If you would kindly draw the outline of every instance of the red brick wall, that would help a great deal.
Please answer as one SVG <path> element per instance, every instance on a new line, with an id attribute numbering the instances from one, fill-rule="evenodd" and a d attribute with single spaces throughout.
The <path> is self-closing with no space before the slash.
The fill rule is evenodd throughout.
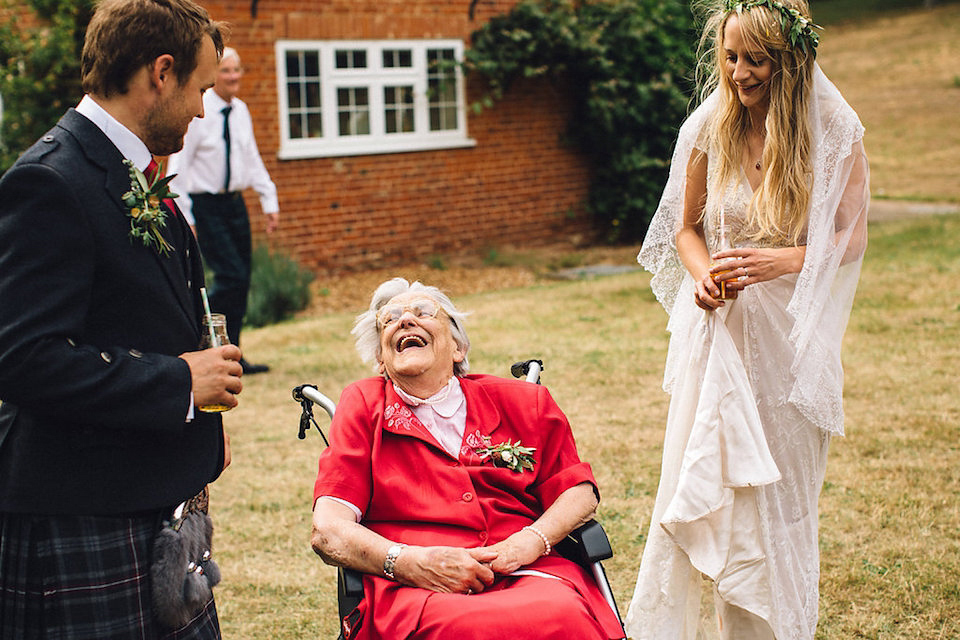
<path id="1" fill-rule="evenodd" d="M 481 254 L 495 247 L 540 245 L 590 233 L 583 206 L 589 178 L 585 159 L 562 144 L 571 102 L 563 88 L 544 81 L 519 82 L 493 109 L 468 116 L 468 135 L 478 143 L 475 148 L 317 159 L 278 160 L 279 134 L 274 44 L 279 39 L 461 38 L 468 42 L 469 34 L 496 14 L 508 10 L 512 1 L 478 0 L 474 22 L 468 19 L 469 0 L 259 0 L 257 18 L 251 17 L 251 1 L 212 0 L 204 3 L 214 18 L 232 24 L 230 43 L 240 52 L 246 72 L 240 96 L 250 105 L 262 158 L 279 190 L 281 227 L 269 240 L 270 247 L 286 250 L 305 266 L 321 272 L 394 265 L 464 252 Z M 257 242 L 265 240 L 256 196 L 247 194 Z M 468 84 L 468 102 L 480 95 L 480 80 Z"/>

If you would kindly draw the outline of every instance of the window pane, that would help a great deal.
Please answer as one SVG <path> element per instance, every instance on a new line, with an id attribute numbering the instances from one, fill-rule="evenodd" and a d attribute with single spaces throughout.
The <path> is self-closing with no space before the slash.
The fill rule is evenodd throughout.
<path id="1" fill-rule="evenodd" d="M 457 110 L 455 106 L 448 106 L 442 110 L 445 129 L 457 129 Z"/>
<path id="2" fill-rule="evenodd" d="M 360 87 L 358 88 L 341 88 L 337 89 L 338 103 L 339 136 L 365 135 L 370 133 L 369 102 L 369 93 L 367 88 Z"/>
<path id="3" fill-rule="evenodd" d="M 291 109 L 298 109 L 301 105 L 301 94 L 300 92 L 301 84 L 293 82 L 288 82 L 287 87 L 287 95 L 288 107 Z"/>
<path id="4" fill-rule="evenodd" d="M 319 55 L 319 51 L 306 51 L 304 54 L 304 77 L 318 78 L 320 74 Z"/>
<path id="5" fill-rule="evenodd" d="M 307 115 L 308 137 L 322 137 L 322 119 L 320 113 L 311 113 Z"/>
<path id="6" fill-rule="evenodd" d="M 366 50 L 358 49 L 360 50 L 337 50 L 335 53 L 335 65 L 337 69 L 367 68 Z"/>
<path id="7" fill-rule="evenodd" d="M 291 139 L 298 139 L 304 137 L 303 134 L 300 115 L 296 114 L 292 114 L 288 116 L 288 121 Z"/>
<path id="8" fill-rule="evenodd" d="M 300 52 L 292 51 L 288 51 L 286 54 L 286 73 L 287 77 L 295 77 L 300 75 Z"/>
<path id="9" fill-rule="evenodd" d="M 306 106 L 309 108 L 320 108 L 321 106 L 320 82 L 308 82 L 306 85 Z"/>
<path id="10" fill-rule="evenodd" d="M 457 129 L 458 125 L 457 111 L 458 81 L 454 65 L 455 61 L 455 53 L 453 49 L 427 49 L 428 67 L 428 94 L 430 127 L 432 131 Z"/>
<path id="11" fill-rule="evenodd" d="M 386 133 L 410 132 L 414 131 L 413 94 L 413 86 L 408 86 L 384 87 L 384 96 L 386 129 Z"/>
<path id="12" fill-rule="evenodd" d="M 408 133 L 413 130 L 413 86 L 403 86 L 399 87 L 383 87 L 384 114 L 386 122 L 387 133 Z"/>
<path id="13" fill-rule="evenodd" d="M 382 53 L 384 68 L 412 68 L 412 51 L 408 49 L 384 49 Z"/>

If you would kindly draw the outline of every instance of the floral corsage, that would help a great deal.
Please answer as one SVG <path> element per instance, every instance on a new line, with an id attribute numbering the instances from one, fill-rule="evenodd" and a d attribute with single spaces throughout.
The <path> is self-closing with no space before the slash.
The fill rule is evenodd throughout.
<path id="1" fill-rule="evenodd" d="M 159 177 L 160 171 L 150 180 L 128 159 L 123 160 L 128 167 L 131 180 L 131 190 L 123 194 L 122 199 L 131 219 L 130 239 L 140 239 L 145 246 L 153 248 L 165 257 L 173 249 L 163 236 L 161 230 L 165 228 L 167 215 L 161 204 L 165 199 L 179 197 L 169 191 L 168 183 L 175 176 Z"/>
<path id="2" fill-rule="evenodd" d="M 474 447 L 474 451 L 480 458 L 492 460 L 494 466 L 507 468 L 517 473 L 521 473 L 526 470 L 533 471 L 535 462 L 533 455 L 536 450 L 535 448 L 522 446 L 520 440 L 513 444 L 509 440 L 493 446 L 490 436 L 482 436 L 483 446 Z"/>

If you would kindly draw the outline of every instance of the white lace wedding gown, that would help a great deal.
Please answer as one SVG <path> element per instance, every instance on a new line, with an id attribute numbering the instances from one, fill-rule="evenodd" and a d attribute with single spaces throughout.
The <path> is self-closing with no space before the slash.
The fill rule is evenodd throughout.
<path id="1" fill-rule="evenodd" d="M 815 182 L 803 272 L 748 286 L 716 312 L 701 311 L 694 303 L 695 284 L 680 263 L 672 242 L 682 210 L 684 168 L 715 98 L 707 100 L 684 124 L 663 198 L 638 260 L 656 274 L 651 286 L 669 313 L 671 337 L 664 386 L 672 395 L 666 427 L 660 483 L 635 589 L 625 622 L 628 636 L 634 639 L 693 640 L 697 634 L 704 577 L 711 579 L 722 602 L 741 608 L 768 622 L 778 640 L 812 640 L 817 625 L 819 564 L 817 500 L 823 483 L 830 433 L 842 434 L 842 372 L 838 353 L 866 243 L 867 167 L 860 138 L 863 131 L 856 116 L 817 67 Z M 721 205 L 728 239 L 734 246 L 745 245 L 739 230 L 752 194 L 745 178 L 721 197 L 707 194 L 705 230 L 710 253 L 717 251 Z"/>

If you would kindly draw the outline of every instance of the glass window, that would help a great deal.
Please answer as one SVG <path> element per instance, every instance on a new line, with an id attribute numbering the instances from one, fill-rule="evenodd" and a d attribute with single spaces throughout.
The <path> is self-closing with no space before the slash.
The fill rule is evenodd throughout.
<path id="1" fill-rule="evenodd" d="M 476 144 L 467 137 L 463 80 L 459 64 L 463 50 L 462 40 L 362 40 L 358 41 L 278 41 L 276 45 L 281 137 L 279 156 L 283 158 L 321 157 L 464 147 Z"/>
<path id="2" fill-rule="evenodd" d="M 285 56 L 287 112 L 289 135 L 291 139 L 322 137 L 322 107 L 320 73 L 320 52 L 315 50 L 288 50 Z"/>
<path id="3" fill-rule="evenodd" d="M 401 86 L 391 87 L 384 87 L 384 100 L 386 127 L 386 133 L 414 132 L 414 103 L 412 86 Z"/>
<path id="4" fill-rule="evenodd" d="M 360 135 L 370 134 L 370 115 L 368 90 L 364 88 L 339 88 L 337 92 L 339 135 L 343 136 Z"/>
<path id="5" fill-rule="evenodd" d="M 366 50 L 337 50 L 335 56 L 337 69 L 351 69 L 366 68 Z"/>
<path id="6" fill-rule="evenodd" d="M 456 64 L 455 54 L 452 49 L 427 49 L 429 115 L 430 127 L 432 131 L 457 129 L 457 115 L 458 117 Z"/>
<path id="7" fill-rule="evenodd" d="M 413 66 L 412 51 L 409 49 L 383 49 L 383 68 L 410 68 Z"/>

